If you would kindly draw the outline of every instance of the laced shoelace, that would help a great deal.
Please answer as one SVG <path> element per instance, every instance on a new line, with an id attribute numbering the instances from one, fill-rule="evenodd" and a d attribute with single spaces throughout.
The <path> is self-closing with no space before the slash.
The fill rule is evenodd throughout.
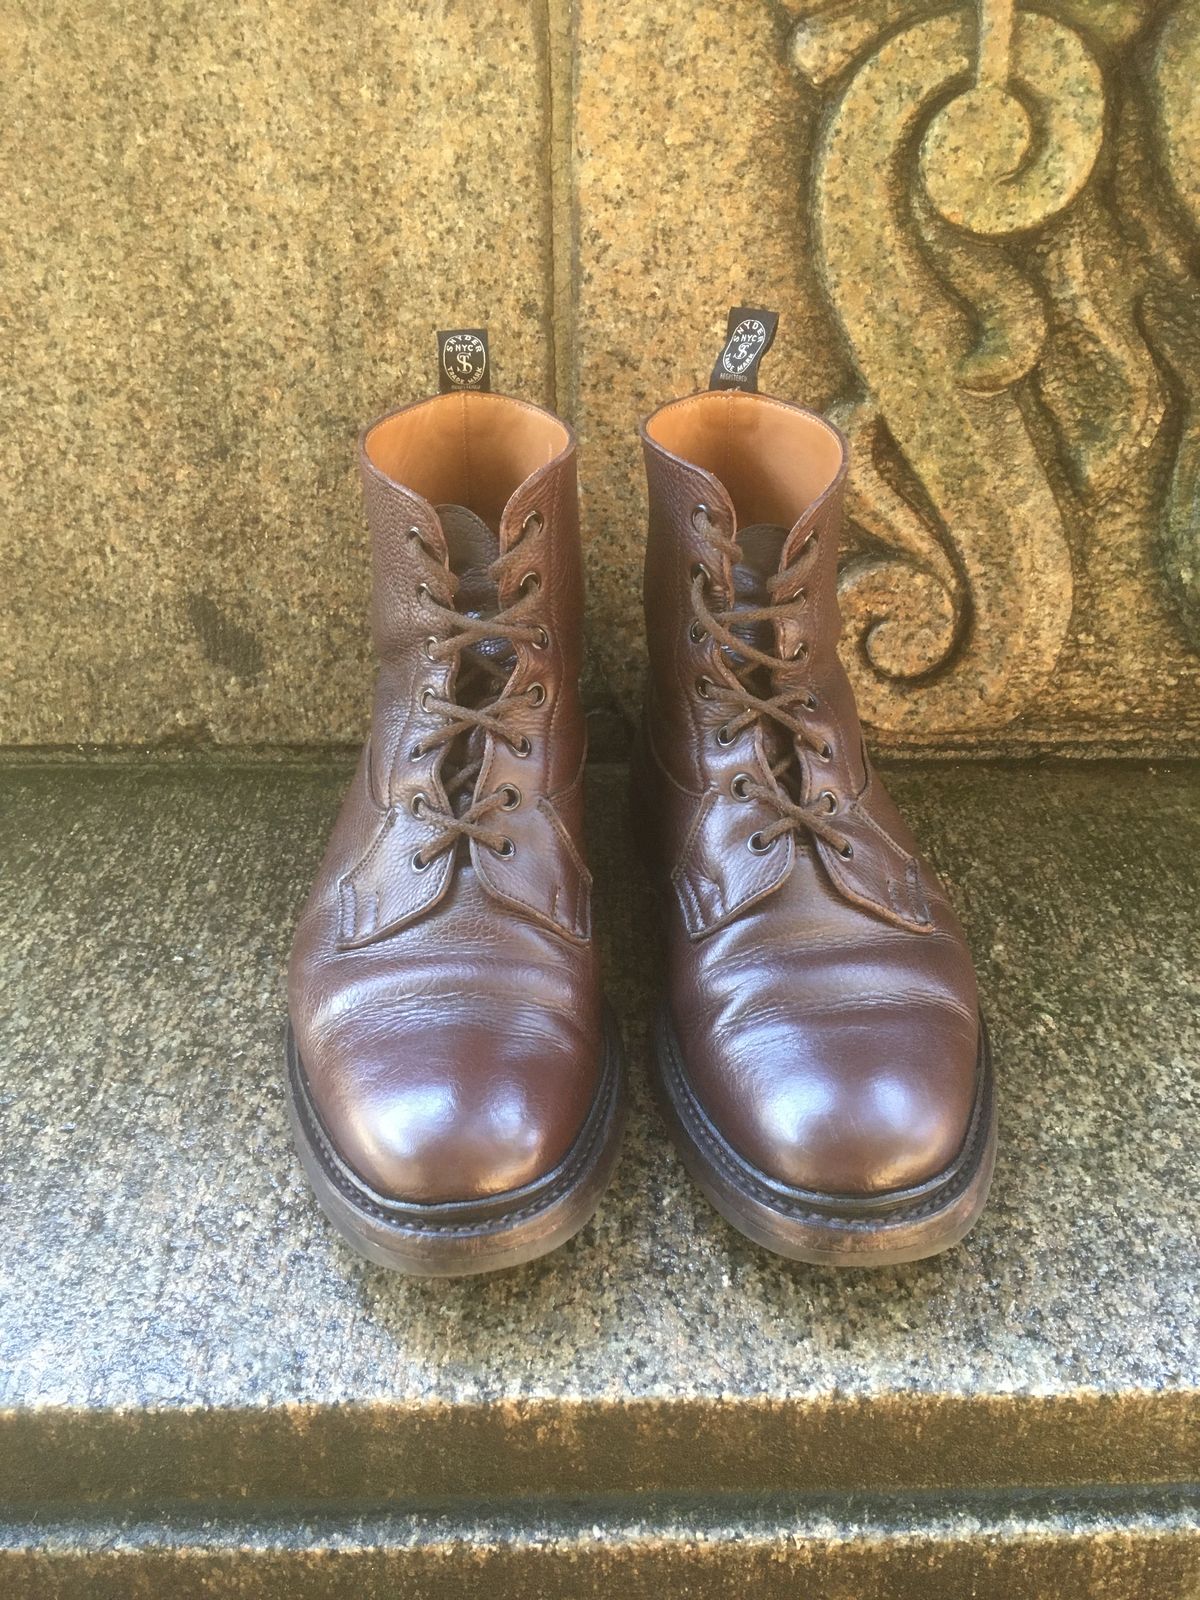
<path id="1" fill-rule="evenodd" d="M 777 811 L 777 819 L 753 835 L 748 844 L 755 853 L 764 853 L 780 836 L 801 829 L 826 842 L 848 860 L 853 854 L 853 846 L 832 820 L 840 806 L 836 795 L 828 788 L 807 805 L 796 802 L 785 788 L 793 758 L 792 740 L 798 740 L 826 761 L 833 755 L 828 743 L 805 722 L 802 713 L 816 711 L 816 701 L 790 662 L 758 648 L 746 634 L 758 624 L 770 625 L 795 620 L 806 593 L 798 581 L 800 558 L 767 582 L 768 604 L 713 611 L 706 599 L 711 574 L 701 564 L 693 569 L 691 597 L 696 627 L 709 634 L 733 661 L 734 683 L 701 677 L 696 686 L 704 698 L 723 700 L 732 712 L 717 734 L 719 742 L 729 745 L 747 726 L 772 723 L 786 730 L 790 737 L 781 755 L 768 763 L 773 782 L 768 784 L 744 772 L 734 778 L 734 791 L 740 800 L 759 800 Z M 705 531 L 714 546 L 735 566 L 743 558 L 739 545 L 708 523 Z M 757 694 L 748 679 L 757 670 L 777 692 Z M 799 647 L 792 661 L 808 654 L 805 646 Z"/>
<path id="2" fill-rule="evenodd" d="M 455 662 L 455 681 L 459 693 L 489 684 L 499 692 L 477 705 L 447 699 L 428 689 L 422 692 L 422 709 L 443 717 L 443 726 L 426 735 L 410 752 L 413 761 L 477 732 L 504 740 L 520 758 L 529 755 L 531 746 L 526 735 L 513 736 L 507 721 L 513 709 L 522 704 L 540 705 L 545 699 L 545 687 L 535 682 L 519 695 L 502 694 L 513 668 L 492 658 L 478 647 L 500 641 L 543 649 L 550 643 L 545 628 L 527 617 L 541 582 L 533 572 L 525 576 L 519 600 L 490 618 L 459 613 L 452 604 L 457 584 L 419 530 L 412 530 L 429 560 L 431 572 L 443 585 L 449 575 L 452 591 L 443 601 L 428 581 L 419 587 L 448 633 L 446 638 L 427 637 L 422 648 L 430 660 Z M 455 847 L 460 839 L 474 839 L 504 859 L 514 854 L 513 841 L 487 822 L 496 812 L 515 809 L 521 798 L 514 786 L 507 784 L 473 801 L 460 813 L 454 809 L 455 801 L 473 789 L 483 765 L 482 752 L 466 760 L 442 783 L 449 809 L 442 809 L 424 791 L 413 797 L 413 814 L 434 824 L 440 831 L 413 855 L 414 870 L 425 871 L 438 856 Z M 513 550 L 490 563 L 487 573 L 498 589 Z"/>

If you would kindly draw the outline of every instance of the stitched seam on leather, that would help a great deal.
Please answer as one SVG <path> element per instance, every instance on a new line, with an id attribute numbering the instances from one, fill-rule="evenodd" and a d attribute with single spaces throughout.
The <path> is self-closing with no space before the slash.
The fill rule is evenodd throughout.
<path id="1" fill-rule="evenodd" d="M 586 774 L 587 753 L 586 746 L 578 770 L 574 778 L 564 787 L 545 797 L 554 807 L 557 812 L 560 803 L 569 799 L 583 787 Z"/>
<path id="2" fill-rule="evenodd" d="M 732 445 L 732 391 L 726 395 L 725 401 L 722 407 L 724 426 L 722 467 L 720 478 L 723 488 L 728 482 L 730 457 Z"/>
<path id="3" fill-rule="evenodd" d="M 357 882 L 365 872 L 382 847 L 383 842 L 390 830 L 389 819 L 392 815 L 390 808 L 380 822 L 375 838 L 367 852 L 353 868 L 339 880 L 339 889 L 350 897 L 348 924 L 344 917 L 341 931 L 342 941 L 359 940 L 372 930 L 359 927 Z M 343 900 L 343 913 L 347 909 Z"/>
<path id="4" fill-rule="evenodd" d="M 689 878 L 685 876 L 675 878 L 676 889 L 681 898 L 685 899 L 684 909 L 685 921 L 690 935 L 703 931 L 703 911 Z"/>
<path id="5" fill-rule="evenodd" d="M 704 801 L 706 790 L 695 791 L 680 783 L 667 768 L 659 754 L 654 738 L 650 717 L 644 717 L 642 724 L 642 734 L 649 755 L 661 777 L 679 794 L 698 803 Z"/>
<path id="6" fill-rule="evenodd" d="M 375 751 L 374 740 L 368 736 L 364 750 L 364 772 L 366 796 L 370 804 L 376 811 L 385 812 L 390 808 L 390 802 L 381 799 L 374 777 L 374 765 Z"/>
<path id="7" fill-rule="evenodd" d="M 572 920 L 572 930 L 582 939 L 586 940 L 590 934 L 590 899 L 593 880 L 589 869 L 577 850 L 570 833 L 549 797 L 543 796 L 537 802 L 537 809 L 543 814 L 566 852 L 567 858 L 577 873 L 577 892 L 575 897 L 575 913 Z M 578 903 L 582 899 L 583 909 L 580 915 Z M 556 896 L 562 887 L 560 883 L 556 888 Z"/>
<path id="8" fill-rule="evenodd" d="M 910 852 L 902 847 L 861 805 L 860 797 L 856 797 L 849 808 L 857 820 L 888 845 L 898 856 L 907 861 L 915 859 Z"/>
<path id="9" fill-rule="evenodd" d="M 367 869 L 382 848 L 384 841 L 391 830 L 394 808 L 389 808 L 383 815 L 379 823 L 375 837 L 366 853 L 344 877 L 344 881 L 353 888 L 354 883 Z"/>
<path id="10" fill-rule="evenodd" d="M 671 879 L 684 905 L 685 920 L 690 934 L 702 932 L 705 925 L 704 911 L 691 879 L 690 857 L 694 843 L 703 821 L 712 805 L 711 795 L 705 795 L 695 810 L 681 849 L 679 859 L 671 874 Z"/>
<path id="11" fill-rule="evenodd" d="M 613 1083 L 607 1095 L 599 1096 L 588 1116 L 595 1121 L 585 1143 L 576 1150 L 569 1151 L 563 1161 L 570 1164 L 553 1183 L 522 1207 L 473 1224 L 400 1222 L 386 1207 L 366 1196 L 347 1179 L 338 1166 L 341 1159 L 316 1116 L 303 1083 L 299 1084 L 293 1098 L 324 1174 L 343 1197 L 357 1209 L 388 1225 L 393 1231 L 416 1236 L 435 1234 L 475 1238 L 542 1213 L 575 1186 L 580 1176 L 579 1169 L 587 1165 L 609 1121 L 608 1112 L 619 1092 L 619 1079 L 614 1062 L 610 1059 L 605 1071 L 614 1070 Z M 611 1043 L 606 1035 L 604 1046 L 606 1057 L 612 1057 Z M 297 1067 L 300 1061 L 298 1047 L 295 1052 Z"/>
<path id="12" fill-rule="evenodd" d="M 924 924 L 931 924 L 930 910 L 921 889 L 918 865 L 914 858 L 908 857 L 905 869 L 905 880 L 903 884 L 889 875 L 886 880 L 889 897 L 894 909 L 899 913 L 904 914 L 900 896 L 906 894 L 916 914 Z"/>
<path id="13" fill-rule="evenodd" d="M 355 884 L 392 831 L 387 819 L 394 816 L 397 807 L 390 807 L 376 838 L 365 856 L 347 873 L 338 880 L 340 910 L 345 911 L 343 892 L 348 891 L 354 902 L 351 928 L 347 929 L 343 918 L 339 927 L 339 944 L 344 948 L 352 948 L 388 935 L 427 910 L 443 896 L 446 885 L 446 869 L 437 863 L 438 869 L 425 891 L 425 897 L 417 900 L 385 923 L 380 922 L 380 897 L 377 890 L 370 890 L 373 912 L 370 925 L 360 928 L 358 924 L 358 890 Z"/>
<path id="14" fill-rule="evenodd" d="M 935 931 L 933 921 L 927 915 L 924 920 L 888 906 L 879 897 L 860 890 L 845 874 L 839 863 L 838 855 L 831 847 L 823 846 L 821 850 L 821 861 L 829 875 L 849 902 L 900 924 L 904 929 L 925 935 Z"/>
<path id="15" fill-rule="evenodd" d="M 977 1174 L 980 1143 L 984 1142 L 991 1121 L 983 1114 L 990 1097 L 987 1076 L 982 1077 L 967 1140 L 956 1162 L 958 1169 L 944 1185 L 918 1204 L 882 1211 L 872 1217 L 846 1217 L 814 1208 L 781 1195 L 759 1182 L 732 1158 L 701 1119 L 685 1125 L 688 1137 L 694 1141 L 744 1196 L 781 1215 L 804 1221 L 816 1221 L 849 1231 L 878 1231 L 882 1225 L 912 1221 L 941 1210 L 967 1190 Z M 684 1073 L 671 1028 L 661 1019 L 659 1029 L 665 1048 L 666 1063 L 673 1083 L 681 1092 L 688 1107 L 703 1117 L 703 1109 Z M 981 1029 L 980 1050 L 983 1054 L 983 1038 Z"/>
<path id="16" fill-rule="evenodd" d="M 339 892 L 341 903 L 342 923 L 341 930 L 342 938 L 357 936 L 358 923 L 357 896 L 354 884 L 350 877 L 346 876 L 339 882 Z"/>
<path id="17" fill-rule="evenodd" d="M 561 936 L 567 937 L 578 943 L 587 943 L 590 937 L 591 923 L 590 893 L 592 881 L 590 872 L 577 853 L 568 831 L 546 796 L 541 796 L 537 803 L 537 810 L 546 820 L 559 843 L 567 845 L 571 862 L 576 868 L 580 876 L 579 880 L 585 891 L 584 914 L 575 916 L 570 925 L 556 919 L 531 900 L 502 887 L 486 871 L 479 874 L 488 892 L 503 902 L 536 919 L 540 925 Z"/>
<path id="18" fill-rule="evenodd" d="M 892 914 L 907 926 L 922 931 L 930 931 L 933 925 L 927 900 L 918 886 L 908 886 L 908 891 L 914 904 L 914 909 L 908 909 L 900 903 L 897 892 L 901 885 L 888 872 L 884 866 L 884 880 L 888 901 Z M 872 781 L 870 776 L 859 797 L 855 798 L 847 808 L 849 816 L 867 831 L 871 833 L 906 864 L 917 867 L 916 858 L 906 850 L 872 818 L 860 803 Z M 854 889 L 839 867 L 826 862 L 831 874 L 846 893 L 862 904 L 874 905 L 883 910 L 883 903 L 864 894 L 862 890 Z"/>
<path id="19" fill-rule="evenodd" d="M 672 873 L 673 878 L 685 872 L 696 836 L 704 819 L 711 808 L 712 802 L 711 793 L 701 797 L 695 809 L 679 852 L 679 859 Z"/>

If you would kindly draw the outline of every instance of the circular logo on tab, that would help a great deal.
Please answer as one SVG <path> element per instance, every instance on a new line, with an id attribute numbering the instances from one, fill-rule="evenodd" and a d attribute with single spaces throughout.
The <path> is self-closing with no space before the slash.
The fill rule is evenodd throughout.
<path id="1" fill-rule="evenodd" d="M 443 370 L 448 381 L 457 388 L 474 388 L 480 383 L 486 371 L 487 353 L 481 339 L 476 334 L 458 333 L 445 338 L 442 354 Z"/>
<path id="2" fill-rule="evenodd" d="M 721 361 L 722 368 L 732 376 L 741 377 L 747 373 L 764 349 L 767 341 L 767 329 L 759 319 L 749 318 L 740 322 L 729 336 Z"/>

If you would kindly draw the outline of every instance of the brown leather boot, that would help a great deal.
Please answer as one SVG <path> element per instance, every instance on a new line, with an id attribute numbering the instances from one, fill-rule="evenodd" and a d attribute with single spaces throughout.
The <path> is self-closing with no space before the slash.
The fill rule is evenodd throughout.
<path id="1" fill-rule="evenodd" d="M 584 722 L 577 693 L 583 611 L 574 438 L 568 426 L 537 407 L 489 392 L 443 393 L 368 426 L 360 442 L 360 462 L 374 551 L 373 630 L 380 662 L 370 736 L 297 931 L 289 975 L 289 1093 L 296 1143 L 322 1206 L 351 1243 L 375 1261 L 415 1273 L 453 1275 L 518 1264 L 561 1244 L 591 1216 L 613 1164 L 621 1117 L 619 1046 L 602 1004 L 583 838 Z"/>
<path id="2" fill-rule="evenodd" d="M 686 1163 L 717 1209 L 752 1239 L 796 1260 L 863 1265 L 901 1262 L 934 1253 L 961 1239 L 984 1205 L 995 1153 L 991 1071 L 969 950 L 945 894 L 868 761 L 848 679 L 838 660 L 837 547 L 847 448 L 839 433 L 815 414 L 754 392 L 702 392 L 661 407 L 642 427 L 651 501 L 644 597 L 652 673 L 635 789 L 637 809 L 651 821 L 655 858 L 669 880 L 668 992 L 656 1049 L 666 1104 Z"/>

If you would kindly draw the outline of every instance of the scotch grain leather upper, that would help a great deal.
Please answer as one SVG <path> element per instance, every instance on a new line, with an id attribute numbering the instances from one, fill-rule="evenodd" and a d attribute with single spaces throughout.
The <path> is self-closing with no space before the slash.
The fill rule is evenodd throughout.
<path id="1" fill-rule="evenodd" d="M 395 1200 L 406 1228 L 442 1208 L 492 1206 L 515 1192 L 530 1197 L 570 1159 L 601 1090 L 604 1032 L 582 831 L 585 728 L 578 697 L 582 600 L 574 438 L 566 425 L 535 406 L 488 392 L 443 394 L 388 415 L 364 430 L 359 456 L 373 551 L 373 635 L 380 662 L 369 737 L 297 931 L 289 974 L 289 1010 L 302 1081 L 307 1145 L 354 1204 L 380 1217 Z"/>
<path id="2" fill-rule="evenodd" d="M 838 659 L 837 544 L 847 460 L 842 435 L 816 415 L 779 400 L 735 390 L 703 393 L 662 406 L 642 427 L 651 508 L 644 588 L 651 678 L 635 783 L 669 893 L 665 1071 L 695 1122 L 692 1143 L 714 1182 L 745 1183 L 769 1209 L 777 1185 L 781 1205 L 866 1215 L 923 1196 L 972 1162 L 972 1140 L 983 1150 L 989 1136 L 981 1086 L 981 1026 L 975 977 L 963 932 L 940 884 L 867 759 L 849 681 Z"/>

